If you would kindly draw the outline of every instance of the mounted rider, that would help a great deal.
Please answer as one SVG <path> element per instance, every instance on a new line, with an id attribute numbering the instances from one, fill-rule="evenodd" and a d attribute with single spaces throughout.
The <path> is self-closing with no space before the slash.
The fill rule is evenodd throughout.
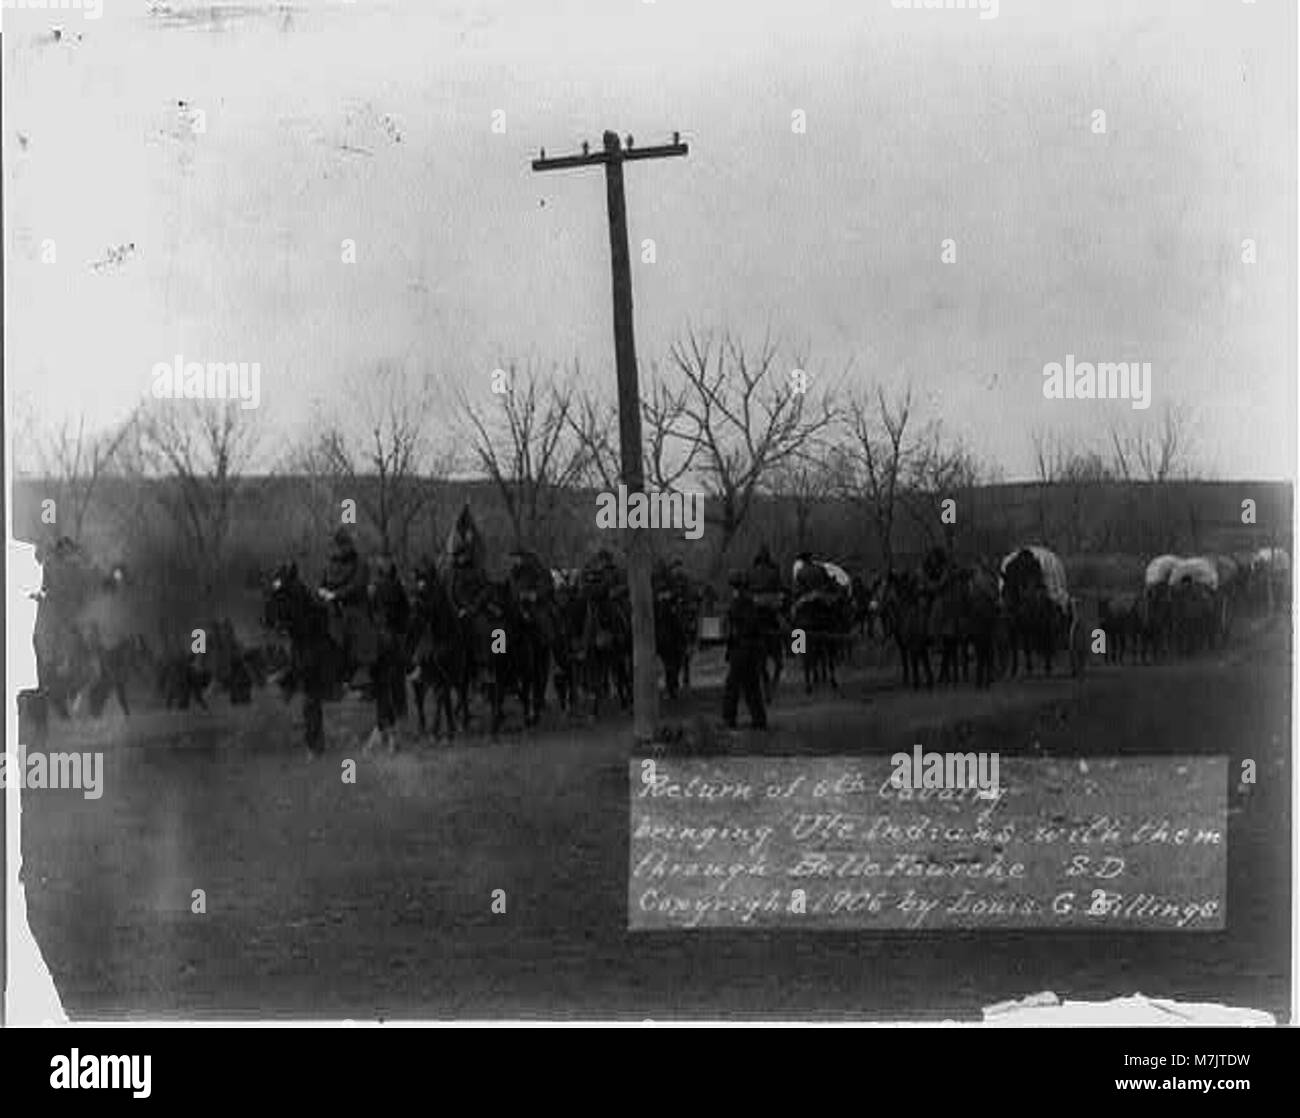
<path id="1" fill-rule="evenodd" d="M 338 528 L 333 537 L 333 547 L 319 593 L 331 607 L 329 625 L 331 638 L 344 649 L 346 663 L 356 666 L 365 658 L 362 634 L 368 630 L 368 592 L 369 580 L 367 567 L 357 549 L 350 532 L 345 528 Z"/>
<path id="2" fill-rule="evenodd" d="M 630 626 L 630 617 L 621 617 L 626 607 L 628 588 L 625 574 L 619 566 L 612 552 L 606 548 L 599 548 L 584 565 L 581 576 L 582 595 L 587 601 L 586 636 L 584 642 L 587 646 L 604 648 L 617 637 L 616 629 Z"/>
<path id="3" fill-rule="evenodd" d="M 824 594 L 829 595 L 834 592 L 836 585 L 834 580 L 822 564 L 814 560 L 812 553 L 807 550 L 797 555 L 793 572 L 794 594 L 797 600 L 812 594 Z"/>
<path id="4" fill-rule="evenodd" d="M 510 552 L 510 563 L 508 579 L 516 599 L 526 607 L 538 604 L 549 604 L 554 596 L 554 585 L 550 571 L 535 552 L 523 548 Z"/>
<path id="5" fill-rule="evenodd" d="M 524 621 L 548 650 L 553 646 L 557 634 L 555 613 L 556 593 L 550 570 L 535 552 L 520 548 L 510 553 L 507 579 L 511 593 Z"/>
<path id="6" fill-rule="evenodd" d="M 404 638 L 409 625 L 411 608 L 409 597 L 400 579 L 396 562 L 386 551 L 378 557 L 375 566 L 375 578 L 369 589 L 374 618 L 385 638 L 395 645 L 399 645 Z"/>
<path id="7" fill-rule="evenodd" d="M 449 592 L 459 617 L 464 618 L 481 612 L 491 592 L 491 585 L 485 572 L 485 546 L 468 507 L 465 503 L 449 536 L 446 551 L 450 561 Z"/>

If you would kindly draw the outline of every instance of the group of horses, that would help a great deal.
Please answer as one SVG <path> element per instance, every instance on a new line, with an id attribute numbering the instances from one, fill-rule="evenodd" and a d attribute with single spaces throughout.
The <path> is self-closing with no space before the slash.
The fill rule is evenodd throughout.
<path id="1" fill-rule="evenodd" d="M 1171 655 L 1191 655 L 1224 647 L 1230 638 L 1237 620 L 1244 613 L 1276 613 L 1277 602 L 1289 600 L 1290 557 L 1282 549 L 1266 548 L 1232 555 L 1216 554 L 1186 558 L 1170 554 L 1157 556 L 1147 564 L 1141 589 L 1106 596 L 1099 601 L 1099 625 L 1107 636 L 1106 659 L 1111 663 L 1147 662 Z"/>
<path id="2" fill-rule="evenodd" d="M 406 583 L 410 609 L 398 632 L 369 616 L 367 641 L 341 640 L 334 608 L 290 563 L 277 568 L 265 586 L 262 623 L 277 638 L 260 645 L 243 646 L 227 620 L 208 627 L 206 650 L 154 654 L 143 637 L 124 628 L 106 637 L 99 624 L 122 593 L 122 573 L 92 577 L 78 568 L 50 582 L 64 588 L 40 606 L 36 635 L 40 726 L 48 706 L 68 718 L 82 708 L 97 717 L 112 694 L 129 715 L 128 680 L 151 676 L 166 707 L 206 706 L 205 696 L 214 683 L 237 705 L 250 702 L 253 688 L 277 681 L 287 697 L 301 691 L 308 748 L 323 748 L 323 706 L 359 679 L 375 704 L 377 730 L 395 748 L 395 724 L 408 713 L 408 683 L 421 734 L 452 734 L 470 727 L 475 693 L 484 697 L 490 731 L 501 729 L 507 702 L 518 699 L 526 726 L 537 724 L 552 688 L 561 711 L 595 713 L 611 698 L 626 709 L 632 698 L 632 630 L 626 577 L 617 569 L 552 571 L 524 552 L 504 579 L 478 578 L 473 596 L 456 592 L 457 572 L 427 560 Z M 775 582 L 753 594 L 762 618 L 763 682 L 770 701 L 778 685 L 786 656 L 800 654 L 807 693 L 826 683 L 838 689 L 837 670 L 863 635 L 896 648 L 904 685 L 915 688 L 971 681 L 981 688 L 1040 664 L 1048 676 L 1063 654 L 1075 675 L 1081 672 L 1095 629 L 1083 626 L 1060 559 L 1043 547 L 1023 547 L 1000 562 L 960 562 L 935 548 L 917 566 L 891 569 L 873 579 L 847 576 L 831 563 L 815 564 L 836 574 L 811 588 Z M 1277 548 L 1232 556 L 1158 556 L 1148 564 L 1142 586 L 1099 597 L 1095 624 L 1105 635 L 1104 659 L 1115 664 L 1221 648 L 1241 613 L 1290 599 L 1290 560 Z M 654 579 L 656 652 L 669 698 L 688 686 L 704 594 L 681 571 L 657 566 Z M 432 725 L 424 708 L 432 694 Z"/>
<path id="3" fill-rule="evenodd" d="M 869 637 L 896 648 L 904 685 L 933 687 L 936 681 L 940 684 L 970 681 L 972 661 L 976 686 L 986 687 L 1004 673 L 1017 674 L 1022 660 L 1028 672 L 1036 656 L 1050 675 L 1056 657 L 1064 650 L 1077 671 L 1078 659 L 1072 654 L 1077 611 L 1062 592 L 1063 570 L 1055 557 L 1041 548 L 1025 548 L 1007 557 L 999 571 L 982 562 L 958 563 L 936 548 L 916 567 L 894 567 L 872 579 L 854 575 L 841 583 L 826 579 L 819 589 L 799 593 L 783 587 L 778 593 L 756 596 L 767 618 L 763 680 L 770 699 L 781 674 L 781 664 L 787 648 L 801 641 L 805 691 L 811 693 L 824 682 L 837 689 L 836 667 L 847 661 L 858 637 Z"/>
<path id="4" fill-rule="evenodd" d="M 1084 626 L 1078 600 L 1068 592 L 1063 562 L 1047 548 L 1028 546 L 1010 553 L 997 565 L 984 561 L 956 562 L 936 548 L 916 568 L 892 569 L 869 582 L 855 577 L 851 593 L 821 609 L 818 617 L 802 616 L 796 604 L 788 623 L 799 629 L 803 622 L 821 627 L 807 634 L 806 689 L 810 691 L 823 678 L 835 685 L 834 662 L 847 654 L 855 634 L 873 634 L 896 647 L 904 685 L 929 687 L 939 684 L 970 680 L 972 660 L 976 686 L 987 687 L 1000 678 L 1033 671 L 1036 660 L 1048 676 L 1061 656 L 1077 676 L 1092 652 L 1102 652 L 1107 663 L 1150 662 L 1174 655 L 1186 656 L 1223 647 L 1242 613 L 1269 614 L 1290 601 L 1290 559 L 1281 548 L 1266 548 L 1233 556 L 1158 556 L 1148 564 L 1141 587 L 1098 597 L 1096 626 Z M 1095 646 L 1096 630 L 1104 634 L 1104 647 Z"/>
<path id="5" fill-rule="evenodd" d="M 280 566 L 266 586 L 263 623 L 288 639 L 291 652 L 283 686 L 303 693 L 307 745 L 314 752 L 323 747 L 322 703 L 338 696 L 361 671 L 376 705 L 376 732 L 396 749 L 395 723 L 407 713 L 406 685 L 409 680 L 420 734 L 451 735 L 468 727 L 474 714 L 470 697 L 480 692 L 486 700 L 488 728 L 495 734 L 503 724 L 507 700 L 518 700 L 526 727 L 537 724 L 552 686 L 561 711 L 598 713 L 602 702 L 614 700 L 627 709 L 632 699 L 632 628 L 626 580 L 616 571 L 551 571 L 530 554 L 521 554 L 507 577 L 494 580 L 479 572 L 472 581 L 474 593 L 458 592 L 458 573 L 427 560 L 413 574 L 408 591 L 410 609 L 405 626 L 393 626 L 374 616 L 355 619 L 369 630 L 365 641 L 340 640 L 327 603 L 300 575 L 295 564 Z M 664 666 L 667 692 L 672 696 L 689 678 L 689 666 L 695 638 L 694 601 L 670 583 L 656 587 L 656 651 Z M 426 717 L 425 702 L 432 695 L 432 724 Z"/>

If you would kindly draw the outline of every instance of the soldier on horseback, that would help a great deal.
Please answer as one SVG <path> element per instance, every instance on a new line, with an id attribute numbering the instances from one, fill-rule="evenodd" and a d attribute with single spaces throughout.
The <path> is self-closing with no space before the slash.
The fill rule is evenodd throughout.
<path id="1" fill-rule="evenodd" d="M 515 550 L 510 557 L 509 581 L 517 599 L 526 606 L 543 605 L 549 604 L 554 596 L 554 584 L 549 570 L 534 552 L 526 550 Z"/>
<path id="2" fill-rule="evenodd" d="M 350 532 L 345 528 L 338 528 L 333 537 L 334 545 L 320 591 L 320 596 L 333 607 L 330 613 L 330 636 L 344 651 L 345 661 L 354 671 L 358 663 L 358 636 L 367 611 L 368 575 L 366 565 L 358 552 Z"/>
<path id="3" fill-rule="evenodd" d="M 797 555 L 794 571 L 794 594 L 797 599 L 816 593 L 830 593 L 834 588 L 834 581 L 821 563 L 814 560 L 811 552 L 805 551 Z"/>
<path id="4" fill-rule="evenodd" d="M 581 596 L 584 603 L 583 633 L 581 641 L 588 676 L 587 684 L 595 705 L 606 691 L 611 679 L 622 702 L 630 701 L 631 663 L 630 615 L 627 581 L 612 552 L 602 546 L 584 565 L 581 575 Z"/>
<path id="5" fill-rule="evenodd" d="M 451 562 L 450 595 L 461 620 L 482 612 L 491 592 L 491 586 L 485 571 L 483 540 L 479 535 L 468 506 L 464 505 L 452 532 L 449 548 Z"/>

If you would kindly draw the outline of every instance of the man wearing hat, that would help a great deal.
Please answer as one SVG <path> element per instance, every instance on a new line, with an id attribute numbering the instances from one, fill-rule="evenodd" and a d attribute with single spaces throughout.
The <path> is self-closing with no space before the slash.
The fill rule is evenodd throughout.
<path id="1" fill-rule="evenodd" d="M 743 572 L 734 570 L 729 579 L 734 595 L 727 616 L 728 624 L 727 653 L 728 671 L 724 688 L 723 719 L 728 728 L 736 728 L 739 698 L 742 694 L 754 729 L 767 729 L 762 683 L 763 635 L 761 615 L 749 590 L 748 580 Z"/>

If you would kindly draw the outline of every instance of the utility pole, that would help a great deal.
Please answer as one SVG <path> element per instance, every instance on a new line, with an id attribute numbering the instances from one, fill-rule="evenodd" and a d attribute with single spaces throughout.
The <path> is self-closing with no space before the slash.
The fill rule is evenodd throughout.
<path id="1" fill-rule="evenodd" d="M 632 291 L 623 171 L 623 162 L 688 155 L 688 148 L 674 132 L 672 144 L 636 149 L 630 135 L 625 148 L 614 131 L 603 133 L 603 151 L 591 152 L 585 142 L 581 154 L 547 159 L 544 148 L 532 165 L 534 172 L 600 165 L 605 166 L 612 274 L 614 331 L 618 393 L 621 475 L 629 495 L 644 491 L 641 413 L 633 324 Z M 633 645 L 634 696 L 634 733 L 640 743 L 653 739 L 657 723 L 657 667 L 655 661 L 654 616 L 648 527 L 629 528 L 628 569 Z"/>

